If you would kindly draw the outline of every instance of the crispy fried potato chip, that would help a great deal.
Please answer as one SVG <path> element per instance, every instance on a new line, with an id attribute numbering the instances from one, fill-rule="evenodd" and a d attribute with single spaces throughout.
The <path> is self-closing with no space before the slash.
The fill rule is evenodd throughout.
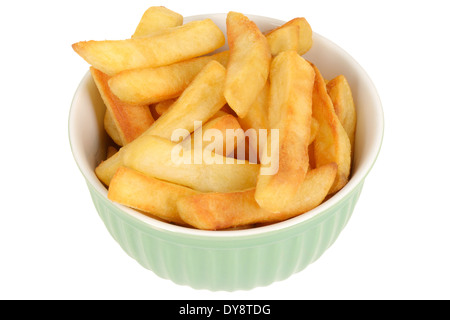
<path id="1" fill-rule="evenodd" d="M 270 91 L 269 118 L 271 130 L 277 129 L 279 133 L 279 139 L 274 143 L 271 138 L 274 133 L 270 131 L 268 140 L 272 161 L 278 160 L 278 171 L 263 174 L 263 170 L 267 170 L 268 167 L 273 167 L 273 163 L 268 163 L 266 155 L 261 154 L 261 173 L 258 178 L 255 196 L 257 203 L 263 208 L 271 212 L 283 212 L 295 196 L 307 172 L 309 163 L 308 152 L 308 147 L 310 139 L 312 106 L 312 91 L 314 83 L 314 72 L 309 63 L 294 51 L 285 51 L 274 57 L 270 72 Z M 272 156 L 278 152 L 278 156 Z"/>
<path id="2" fill-rule="evenodd" d="M 107 111 L 105 118 L 105 128 L 108 133 L 119 146 L 128 144 L 139 136 L 153 124 L 154 120 L 147 105 L 135 106 L 131 106 L 117 98 L 111 91 L 108 85 L 109 76 L 98 70 L 92 67 L 91 66 L 90 71 L 96 85 L 105 104 Z"/>
<path id="3" fill-rule="evenodd" d="M 272 32 L 266 36 L 271 50 L 272 55 L 275 56 L 281 52 L 290 50 L 299 51 L 300 47 L 300 27 L 297 25 L 289 25 Z"/>
<path id="4" fill-rule="evenodd" d="M 308 172 L 303 183 L 297 192 L 295 197 L 283 213 L 272 213 L 261 208 L 255 200 L 255 189 L 228 193 L 201 193 L 194 195 L 181 198 L 177 201 L 177 206 L 180 217 L 187 223 L 199 229 L 216 230 L 259 223 L 272 223 L 288 219 L 297 216 L 310 210 L 322 203 L 327 195 L 330 188 L 334 181 L 337 169 L 336 164 L 328 164 Z"/>
<path id="5" fill-rule="evenodd" d="M 146 10 L 141 19 L 132 37 L 132 38 L 136 38 L 148 36 L 155 32 L 165 29 L 170 28 L 181 26 L 183 23 L 183 16 L 177 13 L 162 6 L 153 6 Z"/>
<path id="6" fill-rule="evenodd" d="M 186 131 L 180 138 L 184 138 L 194 131 L 194 121 L 206 121 L 219 111 L 225 104 L 225 100 L 223 96 L 223 91 L 226 69 L 221 64 L 216 61 L 210 61 L 202 70 L 165 114 L 160 117 L 136 140 L 140 139 L 144 135 L 154 135 L 170 139 L 175 130 Z M 116 170 L 123 164 L 122 159 L 126 146 L 120 149 L 118 153 L 109 159 L 100 163 L 95 170 L 98 178 L 106 185 L 108 185 Z"/>
<path id="7" fill-rule="evenodd" d="M 327 83 L 327 91 L 333 103 L 334 108 L 336 113 L 346 132 L 350 140 L 350 145 L 354 146 L 355 133 L 356 129 L 356 111 L 354 102 L 350 86 L 347 81 L 344 75 L 339 75 Z"/>
<path id="8" fill-rule="evenodd" d="M 148 176 L 132 169 L 124 167 L 120 167 L 115 174 L 110 184 L 108 192 L 108 198 L 113 201 L 154 215 L 162 219 L 179 224 L 186 224 L 179 216 L 176 203 L 181 198 L 199 193 L 189 188 L 163 181 Z"/>
<path id="9" fill-rule="evenodd" d="M 337 164 L 338 170 L 335 181 L 329 193 L 334 193 L 340 190 L 348 181 L 351 165 L 351 147 L 349 138 L 337 116 L 331 99 L 328 94 L 325 82 L 318 68 L 312 64 L 316 74 L 313 93 L 313 116 L 319 123 L 319 129 L 313 144 L 314 148 L 315 164 L 318 166 L 333 162 Z"/>
<path id="10" fill-rule="evenodd" d="M 143 68 L 130 70 L 122 72 L 111 78 L 109 84 L 113 93 L 122 100 L 132 104 L 151 104 L 178 97 L 203 68 L 210 62 L 214 60 L 219 62 L 225 66 L 227 65 L 228 57 L 228 52 L 223 52 L 209 56 L 199 57 L 165 66 L 154 68 Z"/>
<path id="11" fill-rule="evenodd" d="M 212 52 L 225 44 L 225 36 L 213 21 L 209 19 L 190 22 L 179 27 L 166 29 L 159 32 L 152 36 L 122 40 L 88 41 L 84 41 L 73 44 L 73 49 L 92 66 L 101 71 L 111 76 L 125 70 L 150 67 L 157 67 L 171 64 L 203 55 Z"/>
<path id="12" fill-rule="evenodd" d="M 156 178 L 185 186 L 201 192 L 227 192 L 251 188 L 255 186 L 259 170 L 259 164 L 243 163 L 238 163 L 237 160 L 217 155 L 215 155 L 216 159 L 221 159 L 222 163 L 215 162 L 208 164 L 203 158 L 196 159 L 195 150 L 183 151 L 182 145 L 156 136 L 144 135 L 129 145 L 123 157 L 123 165 Z M 200 150 L 200 157 L 203 151 Z"/>
<path id="13" fill-rule="evenodd" d="M 282 29 L 292 26 L 298 26 L 300 34 L 299 35 L 299 42 L 297 52 L 302 55 L 309 51 L 312 46 L 313 42 L 313 36 L 312 38 L 313 33 L 311 27 L 308 22 L 305 18 L 294 18 L 281 26 L 277 28 L 266 33 L 266 36 L 269 37 L 274 33 Z"/>
<path id="14" fill-rule="evenodd" d="M 224 95 L 229 105 L 236 113 L 240 118 L 245 117 L 250 107 L 266 83 L 269 73 L 271 58 L 272 57 L 266 37 L 261 33 L 256 24 L 240 13 L 233 12 L 229 12 L 227 16 L 227 33 L 230 50 L 230 55 L 227 67 L 227 74 Z"/>

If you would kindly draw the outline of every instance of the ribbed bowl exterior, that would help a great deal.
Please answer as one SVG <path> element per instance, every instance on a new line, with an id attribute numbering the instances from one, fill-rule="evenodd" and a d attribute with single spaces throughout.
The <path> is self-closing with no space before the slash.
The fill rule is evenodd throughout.
<path id="1" fill-rule="evenodd" d="M 248 290 L 282 280 L 302 270 L 321 256 L 334 242 L 350 218 L 363 186 L 363 181 L 336 205 L 310 219 L 288 228 L 255 235 L 229 238 L 197 236 L 172 232 L 153 228 L 139 220 L 126 214 L 106 198 L 97 192 L 94 187 L 87 183 L 95 206 L 106 227 L 112 236 L 128 254 L 143 266 L 163 278 L 168 279 L 179 285 L 186 285 L 196 289 L 205 289 L 213 291 L 225 291 Z"/>

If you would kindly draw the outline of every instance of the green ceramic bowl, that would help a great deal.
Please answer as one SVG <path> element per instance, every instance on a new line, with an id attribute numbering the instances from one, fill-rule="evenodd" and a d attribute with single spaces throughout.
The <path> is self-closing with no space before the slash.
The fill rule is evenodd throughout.
<path id="1" fill-rule="evenodd" d="M 111 235 L 128 255 L 159 276 L 170 280 L 177 284 L 215 291 L 247 290 L 285 279 L 302 270 L 320 257 L 334 242 L 349 220 L 362 189 L 364 181 L 375 162 L 381 146 L 384 126 L 382 106 L 376 90 L 368 75 L 352 57 L 336 45 L 318 34 L 314 34 L 314 46 L 304 57 L 316 64 L 326 78 L 330 79 L 339 74 L 345 74 L 352 88 L 357 108 L 358 119 L 352 177 L 346 186 L 331 198 L 313 210 L 297 217 L 271 225 L 252 229 L 228 231 L 205 231 L 177 226 L 157 220 L 108 200 L 107 190 L 95 176 L 94 168 L 104 158 L 106 137 L 103 128 L 104 106 L 89 72 L 82 80 L 75 94 L 69 115 L 69 137 L 74 158 L 85 179 L 97 211 Z M 283 24 L 284 22 L 264 17 L 248 15 L 264 31 Z M 185 21 L 210 18 L 224 31 L 226 14 L 211 14 L 186 18 Z"/>

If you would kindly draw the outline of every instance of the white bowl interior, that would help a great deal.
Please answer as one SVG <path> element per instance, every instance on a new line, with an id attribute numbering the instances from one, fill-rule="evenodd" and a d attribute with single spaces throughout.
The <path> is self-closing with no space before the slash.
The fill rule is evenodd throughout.
<path id="1" fill-rule="evenodd" d="M 382 141 L 384 125 L 382 106 L 375 87 L 366 73 L 356 61 L 342 49 L 326 38 L 314 33 L 313 37 L 314 45 L 304 57 L 315 64 L 326 79 L 331 79 L 340 74 L 345 75 L 351 87 L 357 110 L 357 124 L 352 178 L 347 185 L 331 198 L 316 208 L 302 215 L 285 221 L 262 227 L 250 229 L 227 231 L 205 231 L 182 227 L 163 222 L 144 215 L 134 210 L 118 204 L 114 204 L 128 214 L 156 228 L 170 231 L 196 235 L 219 236 L 245 236 L 278 230 L 307 220 L 337 203 L 363 180 L 370 170 L 378 154 Z M 103 128 L 103 121 L 105 106 L 91 77 L 88 72 L 81 82 L 74 96 L 69 117 L 69 136 L 74 157 L 81 171 L 87 180 L 106 198 L 107 190 L 95 175 L 94 170 L 100 161 L 104 159 L 106 147 L 106 135 Z M 259 27 L 263 31 L 269 30 L 281 25 L 284 21 L 258 16 L 248 15 Z M 189 21 L 210 18 L 226 33 L 225 14 L 213 14 L 186 17 L 185 22 Z"/>

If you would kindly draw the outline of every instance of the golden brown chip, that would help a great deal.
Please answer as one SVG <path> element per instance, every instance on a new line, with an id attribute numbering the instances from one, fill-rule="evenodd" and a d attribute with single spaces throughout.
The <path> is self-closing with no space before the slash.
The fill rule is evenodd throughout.
<path id="1" fill-rule="evenodd" d="M 285 51 L 274 57 L 270 72 L 270 95 L 269 112 L 270 130 L 268 141 L 270 157 L 265 153 L 261 154 L 261 174 L 259 175 L 255 195 L 257 203 L 263 208 L 272 212 L 283 212 L 295 196 L 307 172 L 309 160 L 308 155 L 308 146 L 310 141 L 312 105 L 312 92 L 314 81 L 314 72 L 309 63 L 294 51 Z M 278 141 L 272 141 L 274 130 L 278 130 Z M 279 169 L 273 172 L 263 173 L 263 169 L 267 172 L 269 168 Z M 278 165 L 274 166 L 275 161 Z"/>
<path id="2" fill-rule="evenodd" d="M 336 113 L 346 132 L 350 140 L 350 145 L 354 146 L 355 133 L 356 129 L 356 111 L 354 102 L 350 86 L 347 81 L 344 75 L 339 75 L 327 83 L 327 91 L 333 103 L 334 108 Z"/>
<path id="3" fill-rule="evenodd" d="M 211 19 L 206 19 L 199 21 L 193 21 L 179 27 L 166 29 L 159 32 L 152 36 L 122 40 L 88 41 L 83 41 L 73 44 L 73 49 L 93 67 L 111 76 L 123 71 L 138 68 L 157 67 L 167 65 L 200 56 L 214 51 L 225 44 L 225 38 L 223 33 Z"/>
<path id="4" fill-rule="evenodd" d="M 297 52 L 302 55 L 309 51 L 313 44 L 313 33 L 311 27 L 308 22 L 305 18 L 294 18 L 281 26 L 265 34 L 269 36 L 273 33 L 277 32 L 281 29 L 286 28 L 292 26 L 298 26 L 300 34 L 299 35 L 299 42 Z"/>
<path id="5" fill-rule="evenodd" d="M 299 51 L 300 45 L 300 27 L 297 25 L 289 25 L 282 28 L 277 29 L 276 31 L 272 32 L 266 36 L 273 56 L 275 56 L 281 52 L 290 50 Z"/>
<path id="6" fill-rule="evenodd" d="M 116 143 L 121 146 L 129 143 L 139 136 L 153 124 L 154 120 L 147 105 L 136 106 L 125 103 L 116 97 L 111 91 L 108 85 L 109 76 L 98 70 L 92 67 L 91 66 L 90 71 L 96 85 L 105 104 L 107 111 L 105 118 L 105 128 Z"/>
<path id="7" fill-rule="evenodd" d="M 179 216 L 176 204 L 179 199 L 186 196 L 197 194 L 197 192 L 189 188 L 163 181 L 145 175 L 137 171 L 124 167 L 120 167 L 115 174 L 110 184 L 108 194 L 108 198 L 113 201 L 154 215 L 164 220 L 180 224 L 185 224 Z"/>
<path id="8" fill-rule="evenodd" d="M 183 16 L 177 13 L 162 6 L 153 6 L 146 10 L 141 19 L 132 37 L 132 38 L 136 38 L 148 36 L 155 32 L 165 29 L 170 28 L 181 26 L 183 23 Z"/>
<path id="9" fill-rule="evenodd" d="M 337 163 L 338 169 L 335 182 L 331 188 L 330 193 L 334 193 L 341 189 L 348 181 L 351 167 L 351 147 L 349 138 L 337 116 L 331 99 L 328 94 L 325 82 L 318 68 L 312 64 L 316 74 L 313 93 L 313 116 L 319 123 L 319 129 L 313 142 L 315 161 L 316 166 L 320 166 L 329 163 Z"/>
<path id="10" fill-rule="evenodd" d="M 236 113 L 240 118 L 245 117 L 250 107 L 266 83 L 268 77 L 272 55 L 266 37 L 261 33 L 256 24 L 241 13 L 229 12 L 227 16 L 227 33 L 230 50 L 230 55 L 227 67 L 227 74 L 224 94 L 228 104 Z"/>
<path id="11" fill-rule="evenodd" d="M 195 195 L 182 198 L 177 201 L 178 212 L 181 218 L 187 223 L 199 229 L 216 230 L 259 223 L 269 223 L 281 221 L 294 217 L 311 210 L 321 204 L 327 195 L 330 188 L 334 181 L 337 169 L 336 164 L 329 164 L 308 172 L 304 181 L 293 200 L 287 208 L 285 212 L 279 213 L 272 213 L 261 208 L 255 200 L 255 189 L 228 193 L 200 193 Z"/>

